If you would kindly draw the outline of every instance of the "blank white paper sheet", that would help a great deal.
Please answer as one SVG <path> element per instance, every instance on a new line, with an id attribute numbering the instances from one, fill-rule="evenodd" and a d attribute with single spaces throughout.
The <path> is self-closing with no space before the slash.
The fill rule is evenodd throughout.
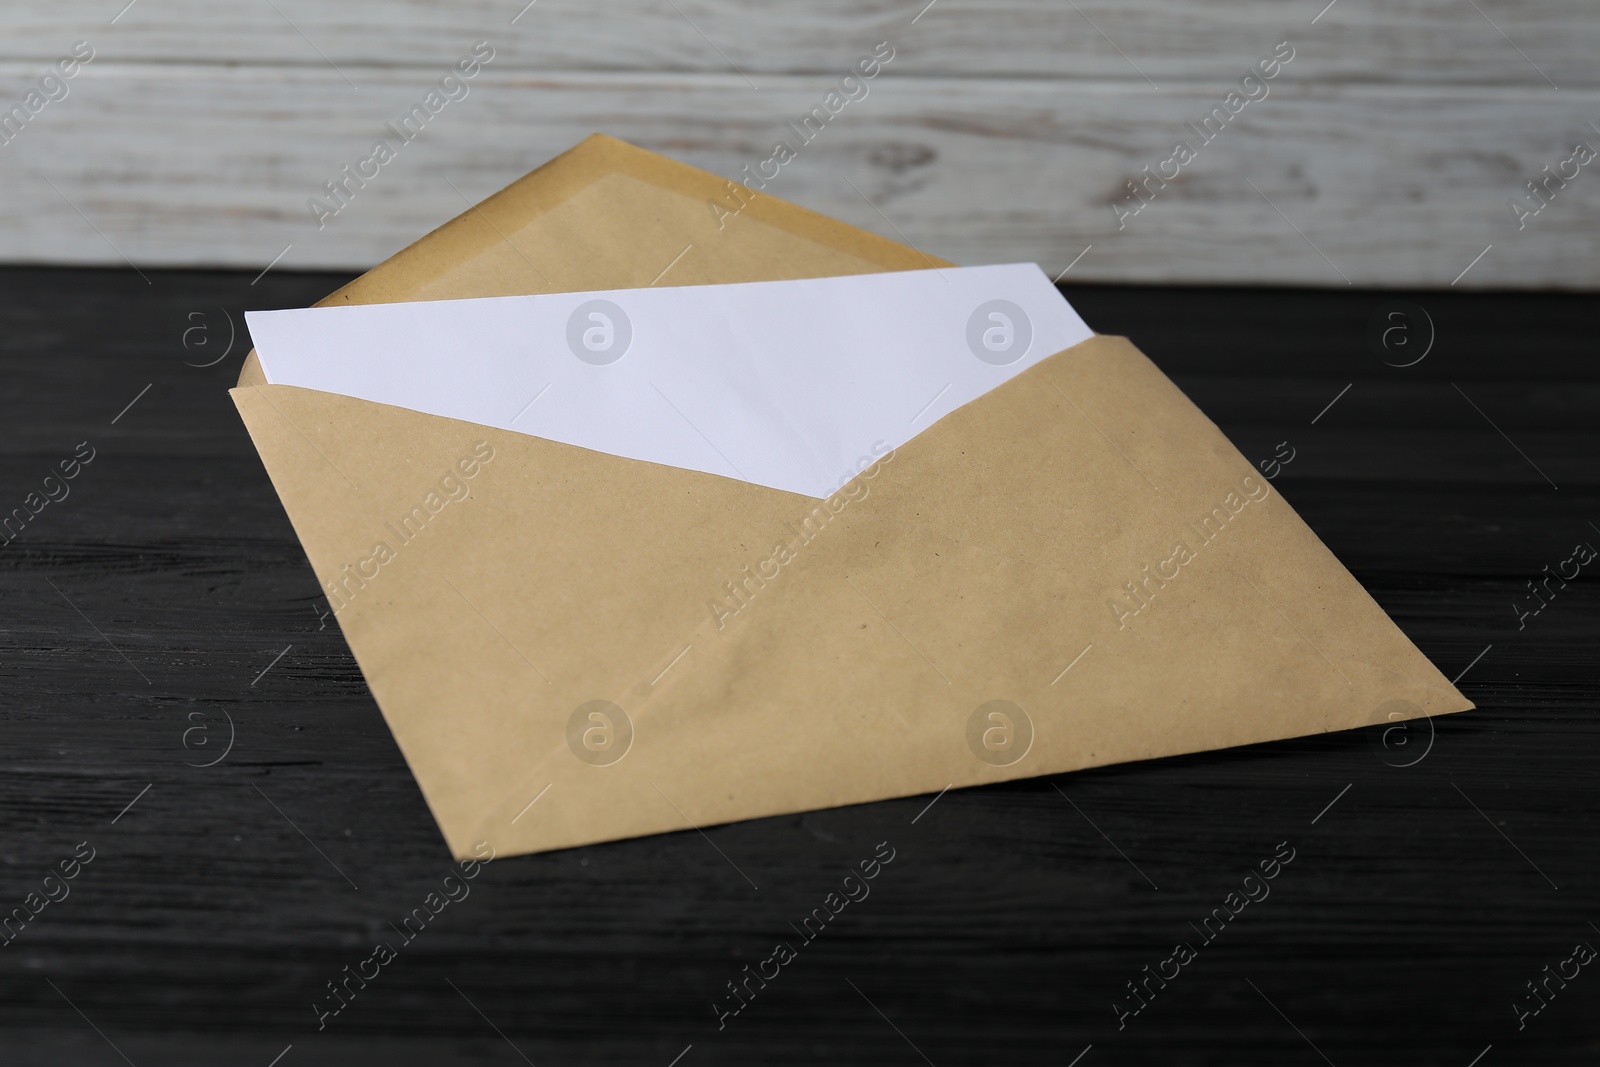
<path id="1" fill-rule="evenodd" d="M 320 390 L 522 433 L 619 456 L 720 475 L 817 498 L 828 497 L 870 461 L 1045 358 L 1094 336 L 1039 268 L 1029 263 L 781 281 L 249 312 L 246 319 L 268 382 Z"/>

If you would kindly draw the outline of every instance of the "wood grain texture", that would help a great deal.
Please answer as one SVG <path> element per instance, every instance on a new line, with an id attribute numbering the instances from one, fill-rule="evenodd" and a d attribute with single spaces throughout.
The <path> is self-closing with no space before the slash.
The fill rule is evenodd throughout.
<path id="1" fill-rule="evenodd" d="M 806 76 L 767 77 L 755 93 L 735 75 L 578 74 L 534 76 L 487 70 L 409 145 L 384 128 L 424 95 L 431 80 L 412 71 L 363 72 L 359 92 L 324 68 L 121 67 L 108 60 L 85 69 L 68 98 L 47 108 L 0 155 L 8 196 L 0 221 L 0 256 L 35 261 L 265 266 L 282 252 L 281 267 L 369 266 L 598 129 L 730 177 L 767 159 L 780 138 L 799 150 L 766 191 L 965 263 L 1037 260 L 1054 276 L 1093 244 L 1073 270 L 1085 279 L 1445 286 L 1469 267 L 1461 286 L 1585 288 L 1600 284 L 1600 233 L 1592 208 L 1600 180 L 1584 171 L 1521 231 L 1506 202 L 1524 179 L 1561 160 L 1600 110 L 1600 91 L 1309 85 L 1287 78 L 1203 146 L 1192 129 L 1222 97 L 1216 85 L 1166 83 L 1159 92 L 1141 83 L 883 76 L 807 145 L 787 126 L 821 101 L 830 81 Z M 398 145 L 398 154 L 321 230 L 308 204 L 343 167 L 367 158 L 380 135 Z M 1146 167 L 1156 168 L 1182 139 L 1199 155 L 1122 229 L 1111 204 Z"/>
<path id="2" fill-rule="evenodd" d="M 261 266 L 365 269 L 467 206 L 446 180 L 477 199 L 599 130 L 731 175 L 768 157 L 776 140 L 880 40 L 893 43 L 894 61 L 783 173 L 770 191 L 967 262 L 1037 260 L 1055 274 L 1092 243 L 1077 276 L 1100 281 L 1441 285 L 1463 272 L 1461 287 L 1592 288 L 1600 285 L 1600 233 L 1587 172 L 1521 231 L 1507 202 L 1600 122 L 1600 26 L 1587 0 L 1413 0 L 1381 5 L 1310 0 L 943 1 L 821 0 L 783 6 L 740 0 L 622 0 L 618 3 L 376 0 L 330 5 L 304 0 L 221 6 L 193 0 L 143 0 L 109 16 L 97 0 L 0 9 L 0 109 L 20 101 L 47 65 L 80 39 L 95 45 L 95 61 L 0 154 L 0 262 Z M 479 39 L 493 42 L 495 60 L 335 222 L 318 231 L 305 202 L 343 167 L 369 155 L 373 141 Z M 1222 100 L 1242 74 L 1280 41 L 1291 41 L 1295 59 L 1136 221 L 1119 231 L 1110 204 Z"/>
<path id="3" fill-rule="evenodd" d="M 1436 349 L 1415 368 L 1384 367 L 1365 346 L 1367 323 L 1397 294 L 1075 287 L 1067 295 L 1096 330 L 1129 334 L 1252 459 L 1295 448 L 1275 485 L 1421 648 L 1480 706 L 1385 745 L 1372 729 L 969 790 L 862 806 L 712 829 L 643 839 L 495 862 L 320 1033 L 310 1003 L 449 872 L 448 854 L 337 630 L 317 628 L 316 583 L 227 396 L 248 339 L 209 369 L 242 309 L 309 304 L 347 279 L 330 275 L 150 272 L 150 284 L 122 270 L 0 270 L 0 490 L 14 506 L 77 441 L 92 440 L 98 456 L 0 555 L 0 908 L 19 906 L 46 869 L 87 839 L 99 856 L 0 956 L 0 1062 L 19 1065 L 123 1062 L 87 1019 L 137 1065 L 240 1063 L 291 1065 L 500 1063 L 671 1064 L 773 1063 L 923 1063 L 907 1039 L 939 1066 L 996 1063 L 1094 1064 L 1321 1063 L 1388 1065 L 1495 1063 L 1591 1064 L 1600 1048 L 1588 969 L 1520 1032 L 1510 1006 L 1528 980 L 1595 935 L 1596 695 L 1597 582 L 1587 570 L 1519 629 L 1510 603 L 1580 539 L 1600 543 L 1600 380 L 1592 363 L 1591 298 L 1411 292 L 1438 328 Z M 718 1030 L 711 1002 L 883 840 L 898 858 L 748 1009 Z M 1285 839 L 1298 851 L 1264 902 L 1253 904 L 1121 1030 L 1110 1006 Z M 238 731 L 226 760 L 199 769 L 225 737 L 224 711 Z M 762 886 L 752 891 L 717 850 Z"/>
<path id="4" fill-rule="evenodd" d="M 1324 81 L 1394 84 L 1545 85 L 1540 69 L 1564 89 L 1598 85 L 1593 55 L 1600 46 L 1600 24 L 1586 0 L 1480 0 L 1481 12 L 1458 0 L 1404 0 L 1380 5 L 1341 0 L 1226 0 L 935 0 L 808 0 L 786 5 L 747 0 L 615 0 L 602 4 L 560 0 L 462 0 L 446 5 L 419 0 L 277 0 L 273 3 L 219 5 L 201 0 L 141 0 L 110 25 L 121 3 L 71 0 L 46 6 L 17 4 L 0 11 L 0 59 L 51 60 L 74 40 L 89 39 L 113 59 L 155 64 L 206 63 L 350 68 L 443 67 L 480 37 L 495 44 L 498 65 L 521 72 L 558 73 L 575 71 L 729 73 L 735 65 L 751 75 L 841 72 L 881 39 L 895 43 L 899 69 L 918 76 L 1021 76 L 1057 79 L 1208 80 L 1220 88 L 1280 39 L 1308 45 L 1296 62 L 1299 76 Z"/>

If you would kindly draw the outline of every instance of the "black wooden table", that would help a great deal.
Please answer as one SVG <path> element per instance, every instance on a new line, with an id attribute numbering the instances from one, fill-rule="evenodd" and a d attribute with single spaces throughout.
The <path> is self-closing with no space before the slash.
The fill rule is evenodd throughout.
<path id="1" fill-rule="evenodd" d="M 1600 969 L 1573 956 L 1599 941 L 1595 565 L 1530 591 L 1600 536 L 1600 381 L 1593 364 L 1596 300 L 1574 296 L 1080 288 L 1068 295 L 1095 329 L 1132 336 L 1254 461 L 1280 458 L 1274 483 L 1422 649 L 1480 708 L 1396 732 L 1377 728 L 963 791 L 719 827 L 708 836 L 762 887 L 755 891 L 695 832 L 497 861 L 319 1032 L 315 1004 L 451 871 L 451 859 L 335 625 L 318 616 L 318 587 L 227 395 L 247 346 L 241 310 L 307 304 L 345 279 L 327 276 L 15 269 L 0 270 L 0 515 L 23 507 L 1 550 L 0 909 L 13 912 L 0 946 L 0 1064 L 670 1064 L 751 1063 L 970 1064 L 1594 1064 L 1600 1047 Z M 712 1005 L 882 840 L 897 852 L 873 886 L 720 1031 Z M 1295 858 L 1211 943 L 1193 928 L 1283 842 Z M 1147 979 L 1179 941 L 1198 951 L 1165 986 Z M 1369 344 L 1375 316 L 1391 345 Z"/>

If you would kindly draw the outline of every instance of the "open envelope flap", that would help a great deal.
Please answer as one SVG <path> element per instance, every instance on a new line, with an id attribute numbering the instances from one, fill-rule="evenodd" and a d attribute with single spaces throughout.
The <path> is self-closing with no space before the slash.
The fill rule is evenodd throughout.
<path id="1" fill-rule="evenodd" d="M 1050 358 L 939 422 L 826 501 L 331 394 L 264 384 L 252 356 L 233 396 L 368 682 L 455 855 L 486 841 L 500 854 L 545 849 L 1454 711 L 1471 707 L 1407 640 L 1297 516 L 1199 411 L 1126 340 L 1098 337 Z M 324 302 L 373 302 L 645 286 L 678 252 L 673 285 L 945 266 L 917 252 L 747 190 L 748 207 L 730 220 L 723 180 L 598 136 L 487 201 Z"/>

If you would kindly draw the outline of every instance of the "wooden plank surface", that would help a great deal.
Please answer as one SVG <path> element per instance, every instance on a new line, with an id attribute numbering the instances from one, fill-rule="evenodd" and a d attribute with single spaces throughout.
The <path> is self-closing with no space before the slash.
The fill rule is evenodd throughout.
<path id="1" fill-rule="evenodd" d="M 464 0 L 446 5 L 419 0 L 298 0 L 220 5 L 202 0 L 140 0 L 111 25 L 120 3 L 72 0 L 45 5 L 15 4 L 0 10 L 0 59 L 53 60 L 72 40 L 89 39 L 115 60 L 157 64 L 212 63 L 350 68 L 350 72 L 397 66 L 427 70 L 449 64 L 477 38 L 493 42 L 501 69 L 541 73 L 581 71 L 729 73 L 734 65 L 750 74 L 840 73 L 881 39 L 896 44 L 898 70 L 918 76 L 1018 76 L 1060 79 L 1204 80 L 1222 88 L 1281 39 L 1307 45 L 1294 61 L 1298 76 L 1319 81 L 1493 85 L 1545 85 L 1540 69 L 1562 88 L 1595 87 L 1600 74 L 1592 57 L 1600 47 L 1600 22 L 1588 0 L 1479 0 L 1479 11 L 1461 0 L 1404 0 L 1382 4 L 1320 0 L 938 0 L 812 0 L 784 5 L 745 0 L 619 0 L 602 4 L 570 0 Z"/>
<path id="2" fill-rule="evenodd" d="M 88 840 L 97 857 L 0 955 L 0 1061 L 11 1067 L 75 1064 L 276 1065 L 598 1064 L 922 1063 L 911 1043 L 937 1065 L 1037 1063 L 1096 1065 L 1322 1063 L 1388 1065 L 1507 1064 L 1587 1064 L 1600 1052 L 1594 989 L 1580 976 L 1520 1031 L 1511 1002 L 1594 931 L 1600 720 L 1595 717 L 1597 582 L 1587 569 L 1520 629 L 1509 605 L 1583 539 L 1600 545 L 1600 449 L 1590 298 L 1409 292 L 1435 322 L 1437 347 L 1414 368 L 1386 367 L 1365 345 L 1368 324 L 1393 294 L 1075 287 L 1067 295 L 1095 329 L 1129 334 L 1252 459 L 1295 450 L 1274 483 L 1427 655 L 1480 706 L 1385 744 L 1379 728 L 1079 773 L 925 797 L 725 826 L 688 832 L 495 862 L 322 1031 L 311 1004 L 449 873 L 449 855 L 336 627 L 317 621 L 318 586 L 227 396 L 248 340 L 226 330 L 245 307 L 306 305 L 347 279 L 328 275 L 151 272 L 149 286 L 126 270 L 0 269 L 0 486 L 13 506 L 83 440 L 96 458 L 0 555 L 0 906 L 19 907 L 50 867 Z M 898 851 L 873 888 L 721 1031 L 709 1005 L 882 840 Z M 1280 878 L 1122 1029 L 1110 1008 L 1283 840 L 1298 853 Z M 753 891 L 716 850 L 756 878 Z"/>
<path id="3" fill-rule="evenodd" d="M 186 65 L 152 69 L 98 61 L 79 74 L 71 96 L 43 112 L 0 155 L 7 197 L 0 219 L 0 257 L 46 262 L 204 263 L 262 268 L 282 252 L 281 267 L 369 266 L 597 129 L 728 176 L 769 157 L 775 140 L 787 138 L 799 151 L 767 191 L 965 263 L 1037 260 L 1054 275 L 1092 245 L 1073 271 L 1091 280 L 1411 285 L 1447 285 L 1470 265 L 1461 286 L 1590 287 L 1600 281 L 1599 179 L 1585 170 L 1521 231 L 1506 202 L 1525 178 L 1561 161 L 1600 110 L 1600 91 L 1300 84 L 1286 76 L 1205 145 L 1191 129 L 1222 99 L 1214 85 L 981 78 L 881 78 L 806 145 L 786 125 L 820 102 L 830 82 L 811 76 L 769 76 L 758 93 L 734 75 L 573 74 L 534 77 L 487 69 L 321 230 L 306 205 L 342 167 L 367 157 L 388 123 L 422 97 L 431 82 L 410 71 L 365 72 L 358 92 L 327 69 Z M 1198 146 L 1198 157 L 1119 230 L 1112 199 L 1128 196 L 1126 183 L 1170 157 L 1178 140 Z"/>
<path id="4" fill-rule="evenodd" d="M 255 266 L 366 268 L 466 206 L 445 179 L 477 199 L 598 129 L 728 175 L 759 162 L 877 41 L 892 42 L 894 59 L 777 180 L 770 191 L 971 263 L 1036 259 L 1054 273 L 1076 260 L 1079 277 L 1103 281 L 1417 285 L 1457 283 L 1464 287 L 1593 288 L 1600 284 L 1600 234 L 1592 175 L 1585 169 L 1521 230 L 1508 202 L 1585 139 L 1600 144 L 1600 24 L 1588 0 L 1405 0 L 1399 3 L 1159 0 L 1007 0 L 1003 3 L 820 0 L 789 6 L 727 0 L 427 4 L 418 0 L 364 0 L 335 6 L 309 0 L 222 6 L 191 0 L 141 0 L 109 13 L 95 0 L 0 10 L 0 110 L 23 101 L 48 64 L 85 39 L 97 57 L 0 152 L 0 261 Z M 334 224 L 317 231 L 305 203 L 480 40 L 491 41 L 495 58 Z M 1210 145 L 1190 131 L 1282 40 L 1295 57 Z M 1184 140 L 1200 154 L 1120 231 L 1111 204 Z"/>

